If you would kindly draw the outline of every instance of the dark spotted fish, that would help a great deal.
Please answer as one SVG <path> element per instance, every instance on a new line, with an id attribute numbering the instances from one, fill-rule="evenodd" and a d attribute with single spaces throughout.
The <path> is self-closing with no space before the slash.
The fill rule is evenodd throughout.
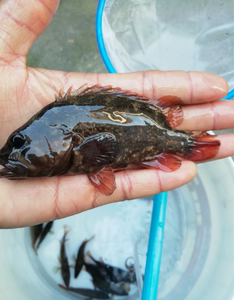
<path id="1" fill-rule="evenodd" d="M 94 236 L 89 239 L 84 241 L 83 242 L 80 247 L 78 251 L 75 265 L 75 273 L 74 277 L 77 278 L 83 266 L 84 262 L 84 253 L 86 245 L 86 244 L 94 238 Z"/>
<path id="2" fill-rule="evenodd" d="M 117 284 L 112 282 L 108 282 L 99 278 L 100 277 L 93 277 L 93 283 L 95 287 L 108 294 L 123 296 L 127 296 L 128 294 L 128 292 L 127 292 L 124 284 Z"/>
<path id="3" fill-rule="evenodd" d="M 44 223 L 33 226 L 30 227 L 30 230 L 32 242 L 32 247 L 36 252 L 36 244 L 38 240 L 38 239 L 42 233 L 43 229 L 43 224 Z"/>
<path id="4" fill-rule="evenodd" d="M 60 243 L 61 243 L 60 252 L 60 256 L 61 270 L 61 274 L 64 282 L 67 288 L 68 286 L 69 288 L 70 280 L 70 268 L 66 252 L 65 244 L 66 242 L 66 237 L 69 231 L 69 229 L 65 227 L 65 230 L 64 235 Z"/>
<path id="5" fill-rule="evenodd" d="M 111 293 L 109 294 L 124 296 L 128 295 L 128 291 L 127 293 L 126 288 L 123 284 L 124 283 L 118 284 L 117 284 L 111 281 L 109 275 L 105 273 L 102 273 L 102 271 L 99 267 L 98 265 L 91 264 L 84 262 L 85 268 L 87 272 L 91 275 L 93 282 L 94 286 L 99 289 L 108 294 Z"/>
<path id="6" fill-rule="evenodd" d="M 6 143 L 0 151 L 0 163 L 3 167 L 0 171 L 0 177 L 15 179 L 30 177 L 44 177 L 64 174 L 68 175 L 82 173 L 86 173 L 94 186 L 102 193 L 108 195 L 112 194 L 116 187 L 113 169 L 123 168 L 132 163 L 141 167 L 159 169 L 165 171 L 174 171 L 180 167 L 181 161 L 177 156 L 194 161 L 201 161 L 213 158 L 217 153 L 221 143 L 213 137 L 205 133 L 179 131 L 172 128 L 179 125 L 183 119 L 183 115 L 180 105 L 181 101 L 178 97 L 167 96 L 151 101 L 147 98 L 134 93 L 109 86 L 102 87 L 98 85 L 88 88 L 86 83 L 73 93 L 70 88 L 65 95 L 60 94 L 55 101 L 44 107 L 25 124 L 10 135 Z"/>
<path id="7" fill-rule="evenodd" d="M 43 232 L 41 234 L 36 248 L 38 251 L 39 247 L 44 240 L 47 235 L 50 231 L 53 225 L 53 221 L 51 221 L 47 223 L 42 231 Z"/>
<path id="8" fill-rule="evenodd" d="M 59 287 L 65 290 L 81 295 L 90 299 L 111 299 L 107 293 L 97 290 L 88 289 L 84 288 L 80 288 L 66 287 L 62 285 L 59 284 Z"/>
<path id="9" fill-rule="evenodd" d="M 90 252 L 88 252 L 88 255 L 98 267 L 99 269 L 100 275 L 101 273 L 104 277 L 106 281 L 111 281 L 115 283 L 124 282 L 132 283 L 136 281 L 136 276 L 134 271 L 127 271 L 117 267 L 107 264 L 102 261 L 97 261 L 99 260 L 94 259 Z"/>

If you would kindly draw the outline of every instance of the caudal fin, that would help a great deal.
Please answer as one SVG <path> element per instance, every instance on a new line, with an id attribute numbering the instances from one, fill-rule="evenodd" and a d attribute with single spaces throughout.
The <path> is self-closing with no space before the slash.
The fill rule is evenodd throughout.
<path id="1" fill-rule="evenodd" d="M 217 154 L 219 150 L 220 144 L 221 144 L 219 140 L 215 140 L 215 136 L 209 135 L 206 135 L 202 136 L 198 136 L 194 138 L 192 147 L 191 148 L 192 150 L 190 154 L 185 157 L 192 161 L 202 161 L 209 160 L 215 157 Z"/>

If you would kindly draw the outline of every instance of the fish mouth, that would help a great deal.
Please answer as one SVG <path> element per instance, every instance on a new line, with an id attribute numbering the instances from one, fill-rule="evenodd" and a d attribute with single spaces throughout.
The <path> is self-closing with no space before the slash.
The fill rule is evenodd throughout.
<path id="1" fill-rule="evenodd" d="M 0 169 L 0 178 L 12 178 L 12 180 L 14 176 L 15 178 L 15 174 L 11 171 L 8 169 L 4 167 Z"/>
<path id="2" fill-rule="evenodd" d="M 9 160 L 8 162 L 3 165 L 5 166 L 0 166 L 0 178 L 18 179 L 22 178 L 27 176 L 27 168 L 21 163 L 14 161 Z"/>

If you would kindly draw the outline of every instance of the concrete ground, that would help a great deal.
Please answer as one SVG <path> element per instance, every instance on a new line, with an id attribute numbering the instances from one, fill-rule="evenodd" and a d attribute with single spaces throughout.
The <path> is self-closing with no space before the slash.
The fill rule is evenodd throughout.
<path id="1" fill-rule="evenodd" d="M 78 1 L 76 0 L 61 0 L 58 10 L 51 23 L 46 30 L 36 41 L 27 55 L 27 63 L 29 66 L 40 67 L 50 69 L 55 69 L 67 71 L 88 72 L 107 72 L 104 64 L 101 59 L 96 41 L 95 22 L 96 8 L 99 0 Z"/>

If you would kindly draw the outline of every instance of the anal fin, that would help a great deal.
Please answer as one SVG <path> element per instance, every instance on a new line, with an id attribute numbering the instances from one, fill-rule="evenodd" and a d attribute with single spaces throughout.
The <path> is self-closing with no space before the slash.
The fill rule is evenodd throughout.
<path id="1" fill-rule="evenodd" d="M 141 165 L 146 168 L 151 168 L 168 172 L 174 171 L 180 168 L 181 164 L 181 160 L 173 155 L 168 153 L 162 153 L 156 156 L 155 156 L 154 160 L 150 161 L 143 162 Z"/>

